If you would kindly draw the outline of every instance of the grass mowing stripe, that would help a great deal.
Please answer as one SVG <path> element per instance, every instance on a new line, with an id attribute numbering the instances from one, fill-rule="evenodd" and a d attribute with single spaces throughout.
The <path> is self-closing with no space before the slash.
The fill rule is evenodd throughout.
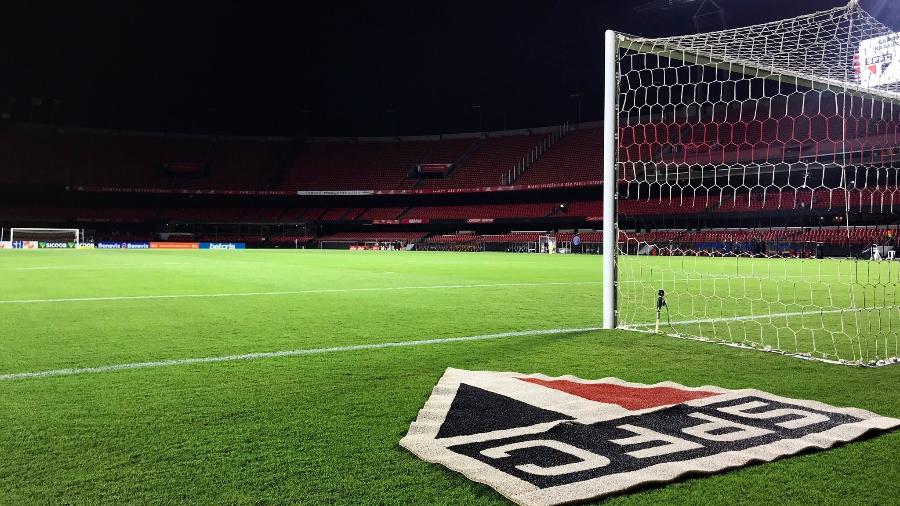
<path id="1" fill-rule="evenodd" d="M 450 338 L 443 338 L 402 342 L 391 342 L 310 349 L 303 349 L 269 352 L 263 352 L 235 355 L 164 360 L 110 365 L 82 368 L 73 368 L 21 373 L 0 374 L 0 381 L 7 381 L 100 373 L 138 369 L 239 361 L 345 352 L 401 347 L 419 346 L 526 336 L 551 335 L 567 333 L 580 333 L 600 330 L 600 327 L 583 327 L 519 331 Z"/>
<path id="2" fill-rule="evenodd" d="M 408 286 L 394 287 L 347 288 L 260 292 L 246 292 L 199 294 L 175 294 L 119 296 L 83 297 L 38 299 L 24 299 L 0 300 L 0 304 L 33 304 L 42 303 L 110 301 L 168 299 L 191 298 L 239 297 L 248 296 L 270 296 L 327 293 L 340 293 L 429 289 L 453 289 L 507 287 L 563 286 L 601 284 L 599 281 L 583 281 L 581 282 L 550 282 L 528 283 L 500 283 L 478 284 L 448 285 Z"/>

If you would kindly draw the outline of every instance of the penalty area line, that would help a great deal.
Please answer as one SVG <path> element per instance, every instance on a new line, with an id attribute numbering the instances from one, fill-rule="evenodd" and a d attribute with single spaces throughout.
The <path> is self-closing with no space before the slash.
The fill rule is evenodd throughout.
<path id="1" fill-rule="evenodd" d="M 18 373 L 0 374 L 0 382 L 55 377 L 105 373 L 118 371 L 215 363 L 245 361 L 286 357 L 291 357 L 394 348 L 432 345 L 516 337 L 581 333 L 601 330 L 601 327 L 581 327 L 577 328 L 566 328 L 518 331 L 462 337 L 429 339 L 425 340 L 389 342 L 310 349 L 302 349 L 234 355 L 188 358 L 118 364 L 90 367 L 61 369 Z"/>

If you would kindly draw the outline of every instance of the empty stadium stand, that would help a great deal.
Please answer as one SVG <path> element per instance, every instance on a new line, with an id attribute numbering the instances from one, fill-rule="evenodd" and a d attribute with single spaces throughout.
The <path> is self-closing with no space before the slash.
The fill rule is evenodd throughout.
<path id="1" fill-rule="evenodd" d="M 290 139 L 240 138 L 188 135 L 172 135 L 78 129 L 59 129 L 44 127 L 21 126 L 7 129 L 0 138 L 0 183 L 17 184 L 51 184 L 129 188 L 263 189 L 267 187 L 271 173 L 278 168 L 276 163 L 294 148 Z M 166 171 L 165 167 L 172 164 L 194 165 L 202 169 L 199 173 Z"/>
<path id="2" fill-rule="evenodd" d="M 317 240 L 321 243 L 334 242 L 354 243 L 377 242 L 387 242 L 391 241 L 402 242 L 415 242 L 424 239 L 427 234 L 426 232 L 342 232 L 338 233 L 319 237 Z"/>
<path id="3" fill-rule="evenodd" d="M 845 122 L 835 95 L 829 92 L 820 92 L 821 96 L 808 97 L 799 93 L 743 102 L 735 102 L 725 107 L 716 107 L 697 117 L 683 116 L 664 122 L 649 123 L 637 121 L 627 122 L 620 130 L 620 160 L 653 160 L 670 164 L 709 164 L 762 161 L 776 159 L 813 157 L 822 162 L 838 162 L 845 151 L 857 152 L 898 146 L 900 138 L 900 112 L 872 107 L 872 103 L 863 104 L 861 99 L 854 98 L 844 106 L 853 110 L 854 121 Z M 889 149 L 882 155 L 896 161 L 899 153 Z"/>
<path id="4" fill-rule="evenodd" d="M 744 244 L 754 240 L 769 243 L 813 243 L 865 245 L 875 243 L 883 244 L 886 239 L 893 238 L 900 230 L 896 227 L 831 227 L 816 229 L 790 228 L 780 229 L 738 230 L 733 229 L 697 231 L 674 230 L 647 232 L 621 231 L 619 235 L 619 244 L 650 244 L 662 247 L 687 248 L 705 247 L 710 248 L 723 247 L 728 244 Z M 522 243 L 538 241 L 542 234 L 538 232 L 513 232 L 504 234 L 490 234 L 480 235 L 472 233 L 445 234 L 428 237 L 425 242 L 430 243 Z M 588 231 L 578 233 L 583 244 L 602 244 L 602 233 Z M 559 242 L 571 242 L 576 232 L 561 232 L 554 235 Z"/>
<path id="5" fill-rule="evenodd" d="M 588 128 L 571 131 L 564 136 L 545 154 L 540 158 L 523 174 L 513 184 L 522 185 L 556 183 L 566 183 L 574 181 L 598 181 L 602 179 L 602 128 Z"/>
<path id="6" fill-rule="evenodd" d="M 258 246 L 303 247 L 329 243 L 356 243 L 390 241 L 432 244 L 495 244 L 537 242 L 540 232 L 512 233 L 508 230 L 597 228 L 603 215 L 598 188 L 603 157 L 600 125 L 569 129 L 551 145 L 547 142 L 549 129 L 417 138 L 367 139 L 314 139 L 304 144 L 293 139 L 160 134 L 12 125 L 0 137 L 0 192 L 7 188 L 0 206 L 0 226 L 58 224 L 96 230 L 96 237 L 122 241 L 158 238 L 160 233 L 179 231 L 172 239 L 244 242 Z M 618 207 L 630 227 L 656 231 L 623 233 L 622 240 L 705 249 L 750 242 L 855 245 L 894 240 L 892 213 L 900 206 L 900 191 L 895 182 L 858 180 L 860 187 L 846 189 L 799 185 L 746 186 L 722 184 L 696 187 L 681 195 L 648 185 L 623 185 Z M 629 155 L 653 145 L 655 159 L 669 163 L 691 163 L 754 159 L 765 149 L 818 149 L 819 155 L 832 156 L 834 130 L 833 111 L 800 111 L 795 104 L 784 104 L 790 114 L 777 121 L 751 119 L 740 108 L 716 112 L 708 121 L 687 128 L 685 122 L 627 125 L 622 130 Z M 874 125 L 863 120 L 847 128 L 850 146 L 873 148 L 883 159 L 900 161 L 900 153 L 881 149 L 886 142 L 896 145 L 900 113 L 897 119 Z M 498 188 L 512 167 L 531 155 L 532 163 L 509 187 Z M 864 217 L 867 228 L 840 228 L 844 216 Z M 416 173 L 416 164 L 446 164 L 447 170 Z M 583 243 L 600 243 L 599 232 L 580 233 Z M 557 234 L 560 241 L 571 242 L 571 232 Z M 535 146 L 550 146 L 534 160 Z M 723 229 L 746 223 L 750 230 Z M 567 185 L 592 187 L 571 192 Z M 729 143 L 718 142 L 726 131 Z M 456 234 L 464 225 L 473 231 Z"/>
<path id="7" fill-rule="evenodd" d="M 472 156 L 453 172 L 450 178 L 425 180 L 421 188 L 459 188 L 497 186 L 501 184 L 502 176 L 528 155 L 529 151 L 535 148 L 547 135 L 541 134 L 488 137 Z"/>
<path id="8" fill-rule="evenodd" d="M 402 207 L 391 207 L 387 208 L 371 208 L 358 215 L 357 220 L 390 220 L 395 219 L 403 213 L 407 209 Z"/>
<path id="9" fill-rule="evenodd" d="M 374 141 L 310 142 L 306 149 L 294 162 L 292 169 L 285 178 L 282 187 L 291 190 L 356 190 L 395 189 L 413 186 L 417 181 L 408 178 L 415 165 L 421 163 L 454 163 L 474 143 L 475 139 L 453 139 L 426 141 Z"/>
<path id="10" fill-rule="evenodd" d="M 553 203 L 540 203 L 538 204 L 479 205 L 467 206 L 439 206 L 415 207 L 403 215 L 404 218 L 424 218 L 432 220 L 451 219 L 472 219 L 535 218 L 546 217 L 557 205 Z"/>
<path id="11" fill-rule="evenodd" d="M 308 245 L 311 241 L 315 240 L 315 237 L 310 235 L 292 235 L 278 234 L 272 236 L 267 239 L 270 244 L 280 247 L 303 247 Z"/>

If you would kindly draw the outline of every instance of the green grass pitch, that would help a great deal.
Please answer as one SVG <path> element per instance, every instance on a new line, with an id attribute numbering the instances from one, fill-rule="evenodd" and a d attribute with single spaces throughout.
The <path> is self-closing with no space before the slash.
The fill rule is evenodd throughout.
<path id="1" fill-rule="evenodd" d="M 886 416 L 900 417 L 900 366 L 871 369 L 827 365 L 775 355 L 641 333 L 589 331 L 149 368 L 60 376 L 0 380 L 0 504 L 345 504 L 504 504 L 500 495 L 442 467 L 422 462 L 397 445 L 446 367 L 575 375 L 584 378 L 616 377 L 645 384 L 668 380 L 692 386 L 753 387 L 781 395 L 871 410 Z M 1 251 L 0 256 L 1 301 L 33 301 L 0 304 L 0 375 L 145 362 L 470 336 L 526 330 L 595 327 L 601 322 L 601 263 L 599 257 L 453 253 L 314 251 Z M 607 504 L 896 504 L 900 493 L 900 431 L 838 448 L 613 498 Z M 645 317 L 642 296 L 631 293 L 626 309 Z M 650 266 L 674 294 L 679 279 L 665 280 L 659 266 Z M 692 263 L 689 270 L 729 269 L 713 262 L 708 266 Z M 689 290 L 726 289 L 713 275 L 708 286 Z M 684 315 L 687 299 L 673 299 Z"/>

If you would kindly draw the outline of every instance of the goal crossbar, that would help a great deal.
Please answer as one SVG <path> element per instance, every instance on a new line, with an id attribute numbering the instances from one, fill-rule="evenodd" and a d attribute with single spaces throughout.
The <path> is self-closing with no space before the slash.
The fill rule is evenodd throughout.
<path id="1" fill-rule="evenodd" d="M 753 77 L 782 82 L 819 91 L 827 91 L 880 101 L 894 105 L 900 105 L 900 93 L 874 89 L 853 83 L 798 73 L 790 69 L 761 65 L 737 59 L 725 59 L 701 52 L 675 47 L 657 39 L 649 39 L 634 37 L 626 34 L 616 33 L 617 46 L 621 49 L 659 56 L 669 59 L 680 61 L 690 64 L 715 67 L 728 72 Z M 788 81 L 783 77 L 791 77 Z"/>

